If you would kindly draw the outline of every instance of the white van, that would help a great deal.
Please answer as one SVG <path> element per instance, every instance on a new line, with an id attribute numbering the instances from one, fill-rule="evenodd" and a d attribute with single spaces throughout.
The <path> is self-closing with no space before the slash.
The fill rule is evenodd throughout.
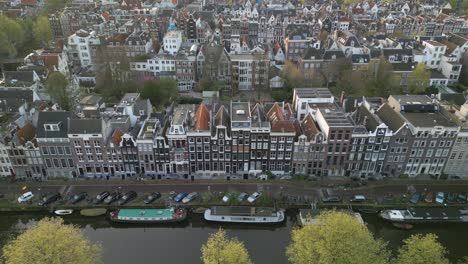
<path id="1" fill-rule="evenodd" d="M 33 192 L 27 192 L 23 194 L 19 197 L 18 196 L 18 201 L 19 203 L 23 203 L 31 200 L 34 196 L 32 193 Z"/>

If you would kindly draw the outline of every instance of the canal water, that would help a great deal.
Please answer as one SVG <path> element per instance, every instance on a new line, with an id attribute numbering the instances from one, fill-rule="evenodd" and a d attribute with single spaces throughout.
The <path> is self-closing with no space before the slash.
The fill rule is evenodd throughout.
<path id="1" fill-rule="evenodd" d="M 201 215 L 191 215 L 188 222 L 174 225 L 147 226 L 109 223 L 104 217 L 92 218 L 86 218 L 76 215 L 65 217 L 66 222 L 79 226 L 90 240 L 100 242 L 104 248 L 103 257 L 105 263 L 163 263 L 167 264 L 184 263 L 201 263 L 200 256 L 200 246 L 206 242 L 208 236 L 220 227 L 224 228 L 229 236 L 233 236 L 244 242 L 255 264 L 270 263 L 287 263 L 284 250 L 290 241 L 290 232 L 294 227 L 295 215 L 292 211 L 288 216 L 286 223 L 280 225 L 258 226 L 231 224 L 217 224 L 207 223 L 203 220 Z M 438 235 L 440 240 L 449 250 L 449 258 L 454 262 L 468 253 L 465 248 L 468 241 L 468 225 L 458 224 L 436 224 L 415 226 L 411 231 L 400 230 L 372 215 L 363 215 L 364 219 L 375 236 L 389 242 L 390 249 L 395 250 L 401 245 L 403 240 L 412 234 L 421 233 L 434 233 Z M 15 236 L 30 224 L 46 215 L 36 214 L 24 214 L 18 215 L 6 213 L 0 216 L 0 241 L 2 246 L 9 239 Z"/>

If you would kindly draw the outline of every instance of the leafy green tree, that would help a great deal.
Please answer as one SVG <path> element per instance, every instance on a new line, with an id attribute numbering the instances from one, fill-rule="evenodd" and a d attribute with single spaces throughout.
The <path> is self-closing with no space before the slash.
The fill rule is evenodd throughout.
<path id="1" fill-rule="evenodd" d="M 46 12 L 49 13 L 53 13 L 62 9 L 71 1 L 69 0 L 49 0 L 47 1 Z"/>
<path id="2" fill-rule="evenodd" d="M 246 249 L 243 243 L 234 238 L 232 239 L 227 238 L 224 230 L 220 228 L 217 232 L 210 235 L 206 244 L 202 246 L 201 250 L 202 254 L 201 258 L 204 264 L 251 264 L 252 262 Z"/>
<path id="3" fill-rule="evenodd" d="M 7 243 L 3 248 L 3 258 L 5 263 L 14 264 L 21 264 L 25 263 L 36 264 L 44 264 L 42 263 L 57 264 L 65 263 L 74 264 L 87 264 L 100 263 L 101 251 L 101 245 L 93 244 L 87 240 L 77 227 L 70 225 L 65 225 L 62 218 L 44 218 L 21 234 L 15 239 Z"/>
<path id="4" fill-rule="evenodd" d="M 429 86 L 429 82 L 431 74 L 429 70 L 427 70 L 424 64 L 420 63 L 419 62 L 413 71 L 409 76 L 408 79 L 408 83 L 409 91 L 412 93 L 421 93 Z"/>
<path id="5" fill-rule="evenodd" d="M 389 257 L 389 253 L 386 248 L 386 244 L 380 240 L 376 240 L 368 229 L 352 216 L 343 212 L 330 211 L 322 213 L 319 217 L 318 223 L 313 225 L 308 225 L 292 231 L 292 242 L 287 249 L 287 256 L 290 262 L 294 264 L 309 264 L 313 263 L 318 264 L 383 264 L 388 263 Z"/>
<path id="6" fill-rule="evenodd" d="M 45 16 L 39 16 L 34 23 L 33 30 L 33 36 L 37 43 L 41 43 L 42 46 L 45 46 L 51 39 L 52 41 L 52 30 L 49 23 L 48 18 Z"/>
<path id="7" fill-rule="evenodd" d="M 399 249 L 399 253 L 396 259 L 396 264 L 424 264 L 428 263 L 449 264 L 449 262 L 445 255 L 448 254 L 446 250 L 437 240 L 437 236 L 433 234 L 429 234 L 425 235 L 417 234 L 419 235 L 413 235 L 404 241 L 404 245 Z"/>
<path id="8" fill-rule="evenodd" d="M 17 52 L 17 47 L 21 45 L 24 39 L 23 31 L 20 24 L 14 20 L 11 19 L 3 15 L 0 15 L 0 57 L 12 57 L 16 56 Z"/>
<path id="9" fill-rule="evenodd" d="M 178 94 L 177 88 L 176 81 L 171 79 L 163 78 L 157 81 L 148 81 L 143 84 L 143 88 L 141 94 L 142 98 L 149 99 L 153 105 L 153 106 L 160 107 L 164 105 L 170 101 L 176 98 Z"/>
<path id="10" fill-rule="evenodd" d="M 365 95 L 370 96 L 376 96 L 387 97 L 392 94 L 401 94 L 400 78 L 393 71 L 393 67 L 382 55 L 377 61 L 373 61 L 368 65 Z"/>
<path id="11" fill-rule="evenodd" d="M 50 74 L 46 82 L 46 90 L 50 97 L 56 102 L 65 110 L 70 111 L 72 106 L 70 96 L 67 90 L 67 87 L 69 83 L 65 76 L 58 72 L 53 72 L 55 73 Z"/>

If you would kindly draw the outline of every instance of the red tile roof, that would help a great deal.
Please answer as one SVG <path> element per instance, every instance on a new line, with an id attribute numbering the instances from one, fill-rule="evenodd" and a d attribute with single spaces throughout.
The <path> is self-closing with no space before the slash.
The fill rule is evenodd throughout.
<path id="1" fill-rule="evenodd" d="M 266 116 L 267 116 L 270 121 L 271 122 L 273 123 L 282 120 L 284 120 L 283 112 L 281 108 L 278 103 L 279 102 L 275 102 L 274 104 L 268 112 Z"/>
<path id="2" fill-rule="evenodd" d="M 208 109 L 205 104 L 200 104 L 195 114 L 195 124 L 193 128 L 193 130 L 198 131 L 204 131 L 209 130 L 209 128 L 210 114 Z"/>
<path id="3" fill-rule="evenodd" d="M 119 145 L 122 140 L 122 136 L 123 134 L 120 129 L 117 128 L 114 132 L 112 136 L 112 140 L 115 145 Z"/>

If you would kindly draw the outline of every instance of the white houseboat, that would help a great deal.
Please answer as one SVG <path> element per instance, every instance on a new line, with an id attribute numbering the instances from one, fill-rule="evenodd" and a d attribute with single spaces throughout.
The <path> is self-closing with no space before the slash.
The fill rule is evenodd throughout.
<path id="1" fill-rule="evenodd" d="M 204 219 L 208 221 L 222 222 L 241 223 L 279 223 L 285 221 L 285 214 L 284 210 L 275 210 L 274 208 L 262 207 L 245 207 L 235 206 L 231 207 L 227 206 L 214 206 L 209 209 L 205 210 L 204 215 Z"/>

